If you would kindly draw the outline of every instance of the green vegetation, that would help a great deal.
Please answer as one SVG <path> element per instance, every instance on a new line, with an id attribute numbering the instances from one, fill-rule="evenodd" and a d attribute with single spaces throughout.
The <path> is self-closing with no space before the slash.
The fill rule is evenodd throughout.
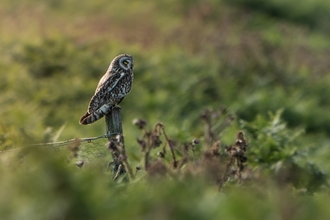
<path id="1" fill-rule="evenodd" d="M 325 219 L 330 216 L 329 201 L 330 84 L 330 42 L 330 3 L 325 0 L 312 1 L 248 0 L 223 1 L 219 0 L 141 1 L 76 1 L 4 0 L 0 5 L 0 118 L 0 219 L 263 219 Z M 104 139 L 56 147 L 42 146 L 26 147 L 32 144 L 104 135 L 105 131 L 104 119 L 89 126 L 79 125 L 78 120 L 85 111 L 99 79 L 105 71 L 113 57 L 121 53 L 133 54 L 135 65 L 135 79 L 132 91 L 121 104 L 126 152 L 135 177 L 129 180 L 125 175 L 113 180 L 114 175 L 108 166 L 111 156 Z M 141 129 L 132 124 L 133 119 L 144 118 L 148 123 Z M 249 146 L 240 145 L 240 130 Z M 75 166 L 77 160 L 84 161 L 83 167 Z"/>

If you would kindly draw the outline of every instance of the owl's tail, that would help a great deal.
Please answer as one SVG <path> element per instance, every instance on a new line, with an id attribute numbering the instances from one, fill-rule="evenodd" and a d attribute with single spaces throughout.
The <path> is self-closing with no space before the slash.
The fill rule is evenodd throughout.
<path id="1" fill-rule="evenodd" d="M 95 122 L 96 120 L 90 113 L 86 112 L 80 119 L 79 123 L 83 125 L 85 125 Z"/>
<path id="2" fill-rule="evenodd" d="M 79 123 L 83 125 L 91 124 L 92 123 L 103 117 L 103 116 L 107 114 L 111 111 L 112 107 L 112 105 L 109 105 L 105 104 L 95 111 L 91 113 L 87 112 L 81 117 Z"/>

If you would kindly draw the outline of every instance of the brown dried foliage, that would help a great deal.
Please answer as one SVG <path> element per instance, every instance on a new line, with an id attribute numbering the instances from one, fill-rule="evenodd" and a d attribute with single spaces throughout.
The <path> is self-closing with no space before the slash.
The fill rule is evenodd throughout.
<path id="1" fill-rule="evenodd" d="M 165 126 L 161 123 L 157 123 L 152 130 L 148 130 L 146 120 L 138 119 L 133 122 L 143 133 L 142 138 L 137 139 L 137 143 L 139 144 L 144 155 L 144 169 L 139 166 L 137 170 L 144 170 L 149 177 L 160 177 L 169 176 L 176 179 L 193 178 L 205 178 L 206 181 L 210 181 L 218 185 L 220 190 L 226 181 L 236 180 L 241 183 L 244 168 L 247 161 L 246 152 L 248 144 L 242 131 L 239 131 L 236 136 L 236 140 L 231 146 L 222 146 L 219 135 L 226 127 L 230 126 L 235 117 L 223 107 L 216 111 L 209 109 L 205 110 L 201 115 L 201 119 L 205 125 L 204 147 L 201 149 L 199 140 L 194 139 L 190 142 L 187 142 L 180 145 L 175 141 L 169 138 L 165 131 Z M 152 151 L 161 148 L 157 153 L 158 159 L 156 156 L 152 157 Z M 170 151 L 170 156 L 166 156 L 168 148 Z"/>

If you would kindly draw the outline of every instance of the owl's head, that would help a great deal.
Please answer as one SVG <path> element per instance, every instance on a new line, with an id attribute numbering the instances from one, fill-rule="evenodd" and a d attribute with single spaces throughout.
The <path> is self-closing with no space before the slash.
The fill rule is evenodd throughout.
<path id="1" fill-rule="evenodd" d="M 112 62 L 111 61 L 111 66 L 115 67 L 116 66 L 121 68 L 125 70 L 133 70 L 134 64 L 133 57 L 131 55 L 127 54 L 121 54 L 114 58 Z"/>

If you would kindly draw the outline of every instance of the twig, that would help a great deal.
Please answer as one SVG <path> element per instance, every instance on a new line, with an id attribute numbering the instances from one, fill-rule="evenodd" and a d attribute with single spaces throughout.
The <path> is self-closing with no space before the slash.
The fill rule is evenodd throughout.
<path id="1" fill-rule="evenodd" d="M 227 179 L 227 177 L 226 177 L 230 167 L 231 167 L 234 159 L 234 157 L 231 157 L 229 162 L 227 162 L 225 171 L 224 172 L 220 181 L 221 181 L 219 185 L 219 190 L 221 190 L 224 183 Z"/>
<path id="2" fill-rule="evenodd" d="M 177 168 L 178 162 L 176 159 L 175 153 L 174 152 L 174 148 L 175 144 L 172 140 L 171 141 L 168 137 L 165 131 L 165 128 L 163 124 L 161 123 L 157 123 L 155 127 L 155 131 L 157 127 L 161 130 L 167 143 L 169 146 L 173 160 L 173 164 L 174 168 Z"/>

